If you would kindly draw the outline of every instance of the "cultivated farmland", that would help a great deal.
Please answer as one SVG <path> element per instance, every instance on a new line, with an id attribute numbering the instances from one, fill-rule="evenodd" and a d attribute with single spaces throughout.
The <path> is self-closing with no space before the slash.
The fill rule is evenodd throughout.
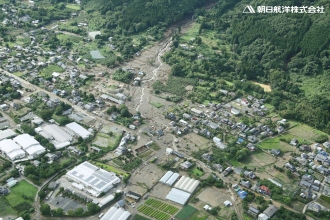
<path id="1" fill-rule="evenodd" d="M 139 211 L 145 215 L 150 217 L 154 219 L 161 220 L 166 220 L 170 219 L 172 215 L 176 214 L 179 210 L 179 208 L 154 199 L 148 199 L 145 204 L 139 207 L 138 210 Z"/>
<path id="2" fill-rule="evenodd" d="M 189 205 L 188 205 L 184 207 L 175 217 L 180 220 L 186 220 L 190 218 L 188 217 L 191 217 L 197 210 L 197 209 Z"/>

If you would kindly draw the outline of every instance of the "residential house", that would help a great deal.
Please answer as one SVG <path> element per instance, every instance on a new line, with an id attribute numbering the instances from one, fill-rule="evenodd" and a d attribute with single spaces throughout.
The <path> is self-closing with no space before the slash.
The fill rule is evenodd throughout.
<path id="1" fill-rule="evenodd" d="M 256 136 L 252 135 L 247 137 L 248 141 L 252 143 L 256 143 L 258 140 Z"/>
<path id="2" fill-rule="evenodd" d="M 260 211 L 257 209 L 251 206 L 250 206 L 248 210 L 248 213 L 253 216 L 256 217 L 258 215 Z"/>
<path id="3" fill-rule="evenodd" d="M 284 131 L 284 127 L 280 126 L 276 128 L 276 129 L 279 134 L 283 132 Z"/>
<path id="4" fill-rule="evenodd" d="M 300 194 L 300 198 L 301 197 L 305 199 L 314 199 L 315 197 L 311 190 L 307 189 L 302 189 Z"/>
<path id="5" fill-rule="evenodd" d="M 269 218 L 270 218 L 275 214 L 278 209 L 277 207 L 271 204 L 270 204 L 266 210 L 264 210 L 263 214 L 267 215 L 268 217 Z"/>
<path id="6" fill-rule="evenodd" d="M 227 167 L 223 172 L 222 174 L 225 176 L 226 176 L 233 172 L 233 169 L 231 167 Z"/>
<path id="7" fill-rule="evenodd" d="M 0 195 L 3 196 L 7 195 L 9 192 L 9 191 L 6 187 L 0 186 Z"/>
<path id="8" fill-rule="evenodd" d="M 250 181 L 246 181 L 242 180 L 240 183 L 240 185 L 241 185 L 247 188 L 250 188 L 252 185 Z"/>
<path id="9" fill-rule="evenodd" d="M 234 169 L 234 173 L 235 173 L 239 175 L 243 173 L 243 169 L 238 167 L 235 167 Z"/>
<path id="10" fill-rule="evenodd" d="M 307 209 L 312 211 L 317 212 L 321 211 L 321 206 L 319 204 L 313 203 L 309 203 L 307 207 Z"/>
<path id="11" fill-rule="evenodd" d="M 213 168 L 217 170 L 217 171 L 221 173 L 223 170 L 223 166 L 219 164 L 213 164 Z M 330 178 L 329 181 L 330 183 Z"/>
<path id="12" fill-rule="evenodd" d="M 246 178 L 255 179 L 256 177 L 256 176 L 253 171 L 247 171 L 247 170 L 243 172 L 243 174 Z"/>
<path id="13" fill-rule="evenodd" d="M 296 170 L 295 166 L 291 165 L 293 164 L 288 163 L 287 162 L 284 166 L 292 172 L 296 172 Z"/>
<path id="14" fill-rule="evenodd" d="M 167 118 L 173 121 L 177 120 L 176 119 L 175 114 L 171 112 L 171 114 L 170 112 L 167 116 Z"/>
<path id="15" fill-rule="evenodd" d="M 329 149 L 330 147 L 330 142 L 326 141 L 328 142 L 324 142 L 323 145 L 324 147 Z"/>
<path id="16" fill-rule="evenodd" d="M 300 151 L 304 151 L 309 152 L 311 151 L 311 147 L 307 145 L 302 145 L 299 147 Z"/>
<path id="17" fill-rule="evenodd" d="M 208 153 L 204 153 L 202 156 L 203 159 L 207 161 L 211 161 L 212 159 L 212 155 L 211 155 Z"/>
<path id="18" fill-rule="evenodd" d="M 318 162 L 322 162 L 322 163 L 328 159 L 328 157 L 322 154 L 318 153 L 315 157 L 314 160 Z"/>
<path id="19" fill-rule="evenodd" d="M 322 174 L 326 175 L 326 176 L 330 174 L 330 173 L 329 169 L 328 169 L 321 165 L 318 165 L 320 166 L 316 166 L 318 167 L 316 168 L 318 172 L 320 172 Z"/>
<path id="20" fill-rule="evenodd" d="M 179 122 L 180 125 L 184 126 L 188 126 L 188 122 L 184 120 L 180 119 Z"/>
<path id="21" fill-rule="evenodd" d="M 182 117 L 188 120 L 191 120 L 192 116 L 189 114 L 185 113 L 181 116 L 184 116 Z"/>
<path id="22" fill-rule="evenodd" d="M 274 148 L 270 150 L 271 151 L 269 152 L 275 156 L 277 156 L 281 154 L 281 150 L 280 149 L 276 149 Z"/>
<path id="23" fill-rule="evenodd" d="M 295 146 L 297 146 L 298 142 L 299 141 L 295 138 L 293 138 L 290 143 L 290 145 Z"/>
<path id="24" fill-rule="evenodd" d="M 192 107 L 191 112 L 196 116 L 203 117 L 204 115 L 203 111 L 193 108 Z"/>
<path id="25" fill-rule="evenodd" d="M 267 187 L 263 185 L 261 187 L 260 185 L 259 192 L 266 195 L 270 195 L 271 193 L 271 192 L 268 187 Z"/>
<path id="26" fill-rule="evenodd" d="M 190 168 L 193 164 L 188 161 L 186 161 L 182 163 L 181 162 L 180 167 L 185 170 L 186 170 Z"/>
<path id="27" fill-rule="evenodd" d="M 256 146 L 250 143 L 249 143 L 245 146 L 252 152 L 254 152 L 256 150 Z"/>

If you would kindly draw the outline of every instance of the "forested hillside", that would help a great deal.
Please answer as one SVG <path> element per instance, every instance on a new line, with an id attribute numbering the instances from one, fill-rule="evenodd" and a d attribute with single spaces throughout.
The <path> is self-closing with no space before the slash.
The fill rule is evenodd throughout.
<path id="1" fill-rule="evenodd" d="M 226 80 L 234 83 L 232 89 L 239 93 L 252 93 L 257 96 L 264 98 L 277 109 L 284 118 L 299 120 L 330 133 L 330 46 L 330 16 L 327 11 L 330 7 L 330 2 L 322 0 L 310 1 L 286 1 L 274 0 L 265 2 L 260 0 L 250 1 L 240 1 L 222 0 L 212 9 L 208 11 L 200 9 L 196 10 L 196 21 L 199 29 L 194 36 L 191 31 L 189 35 L 194 40 L 190 40 L 178 34 L 173 37 L 175 47 L 172 52 L 165 54 L 164 58 L 172 67 L 172 74 L 176 76 L 204 79 L 209 86 L 206 92 L 201 89 L 201 83 L 195 88 L 194 93 L 190 95 L 191 99 L 200 102 L 205 99 L 217 101 L 221 101 L 221 97 L 217 92 L 219 88 L 229 88 L 227 83 L 212 83 L 220 79 Z M 241 12 L 247 4 L 254 7 L 261 6 L 322 6 L 326 9 L 324 14 L 309 14 L 305 13 L 299 14 L 288 13 L 280 14 L 245 14 Z M 264 93 L 253 87 L 249 81 L 256 81 L 271 85 L 272 93 Z M 189 50 L 179 45 L 184 43 L 188 45 Z M 247 79 L 246 83 L 239 82 L 242 79 Z M 203 56 L 202 60 L 197 58 Z"/>
<path id="2" fill-rule="evenodd" d="M 191 82 L 197 82 L 193 92 L 188 95 L 193 101 L 200 102 L 207 100 L 221 102 L 220 88 L 233 90 L 237 94 L 252 93 L 260 98 L 265 98 L 267 102 L 274 106 L 284 118 L 299 120 L 330 133 L 330 47 L 330 18 L 329 14 L 330 2 L 326 0 L 305 1 L 301 0 L 292 0 L 288 1 L 276 0 L 267 1 L 257 0 L 248 1 L 244 0 L 218 0 L 214 8 L 209 11 L 201 8 L 212 1 L 208 0 L 82 0 L 82 6 L 88 14 L 89 30 L 101 30 L 103 36 L 99 40 L 106 41 L 111 35 L 114 39 L 113 43 L 125 58 L 129 58 L 143 46 L 150 38 L 139 37 L 138 44 L 133 42 L 130 36 L 142 33 L 157 40 L 162 38 L 164 30 L 172 23 L 180 21 L 186 15 L 194 13 L 196 32 L 190 30 L 189 37 L 182 37 L 179 30 L 173 37 L 174 48 L 171 52 L 164 55 L 164 60 L 172 66 L 172 74 L 176 81 L 183 81 L 178 78 L 192 78 Z M 324 14 L 293 13 L 273 14 L 247 14 L 241 13 L 246 5 L 252 5 L 255 9 L 259 6 L 322 6 L 326 9 Z M 268 84 L 272 87 L 272 93 L 266 93 L 250 82 L 252 81 Z M 154 88 L 158 92 L 172 90 L 156 81 Z M 182 95 L 176 93 L 172 100 L 180 100 Z M 186 44 L 186 49 L 179 45 Z M 114 62 L 108 62 L 110 67 Z M 242 79 L 247 80 L 244 84 Z"/>
<path id="3" fill-rule="evenodd" d="M 200 7 L 211 0 L 136 0 L 83 0 L 82 3 L 83 7 L 90 13 L 94 11 L 97 11 L 106 16 L 106 28 L 120 28 L 125 30 L 129 33 L 136 33 L 147 29 L 160 23 L 164 23 L 166 25 L 171 24 L 180 20 L 189 13 L 193 13 L 195 8 Z"/>

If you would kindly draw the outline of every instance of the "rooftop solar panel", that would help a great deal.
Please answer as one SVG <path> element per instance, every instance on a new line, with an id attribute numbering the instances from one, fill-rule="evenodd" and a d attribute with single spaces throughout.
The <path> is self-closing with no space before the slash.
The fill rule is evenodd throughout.
<path id="1" fill-rule="evenodd" d="M 101 182 L 96 185 L 95 187 L 99 188 L 100 189 L 106 185 L 106 182 L 101 181 Z"/>
<path id="2" fill-rule="evenodd" d="M 83 163 L 83 165 L 87 167 L 89 169 L 95 170 L 94 171 L 99 169 L 99 168 L 94 166 L 91 164 L 87 163 Z"/>
<path id="3" fill-rule="evenodd" d="M 94 185 L 98 182 L 100 181 L 100 180 L 96 178 L 96 179 L 91 182 L 90 184 Z"/>
<path id="4" fill-rule="evenodd" d="M 86 182 L 88 182 L 93 179 L 94 179 L 94 176 L 89 176 L 86 180 Z"/>

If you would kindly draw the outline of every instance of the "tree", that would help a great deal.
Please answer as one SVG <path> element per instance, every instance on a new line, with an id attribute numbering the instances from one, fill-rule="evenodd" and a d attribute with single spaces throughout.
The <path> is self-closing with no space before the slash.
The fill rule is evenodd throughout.
<path id="1" fill-rule="evenodd" d="M 53 114 L 53 110 L 43 110 L 39 112 L 40 117 L 45 120 L 50 120 Z"/>
<path id="2" fill-rule="evenodd" d="M 58 216 L 60 216 L 64 215 L 64 210 L 62 208 L 58 208 L 55 210 L 55 214 Z"/>
<path id="3" fill-rule="evenodd" d="M 46 193 L 42 190 L 40 190 L 38 194 L 38 195 L 40 199 L 41 200 L 42 200 L 46 197 Z"/>
<path id="4" fill-rule="evenodd" d="M 75 215 L 79 216 L 83 215 L 84 211 L 84 209 L 83 208 L 79 208 L 75 210 L 74 213 Z"/>
<path id="5" fill-rule="evenodd" d="M 88 211 L 90 214 L 94 214 L 98 212 L 100 209 L 100 207 L 94 203 L 90 202 L 92 203 L 88 203 L 87 207 Z"/>
<path id="6" fill-rule="evenodd" d="M 19 177 L 20 175 L 18 170 L 14 169 L 10 172 L 10 175 L 15 178 Z"/>
<path id="7" fill-rule="evenodd" d="M 114 105 L 113 105 L 109 108 L 111 112 L 115 112 L 118 111 L 117 107 Z"/>
<path id="8" fill-rule="evenodd" d="M 31 174 L 35 174 L 36 172 L 36 170 L 34 166 L 33 165 L 29 165 L 25 167 L 24 170 L 24 176 L 29 176 Z"/>
<path id="9" fill-rule="evenodd" d="M 50 215 L 51 211 L 50 206 L 47 204 L 43 203 L 40 208 L 40 210 L 43 216 L 44 215 Z"/>

